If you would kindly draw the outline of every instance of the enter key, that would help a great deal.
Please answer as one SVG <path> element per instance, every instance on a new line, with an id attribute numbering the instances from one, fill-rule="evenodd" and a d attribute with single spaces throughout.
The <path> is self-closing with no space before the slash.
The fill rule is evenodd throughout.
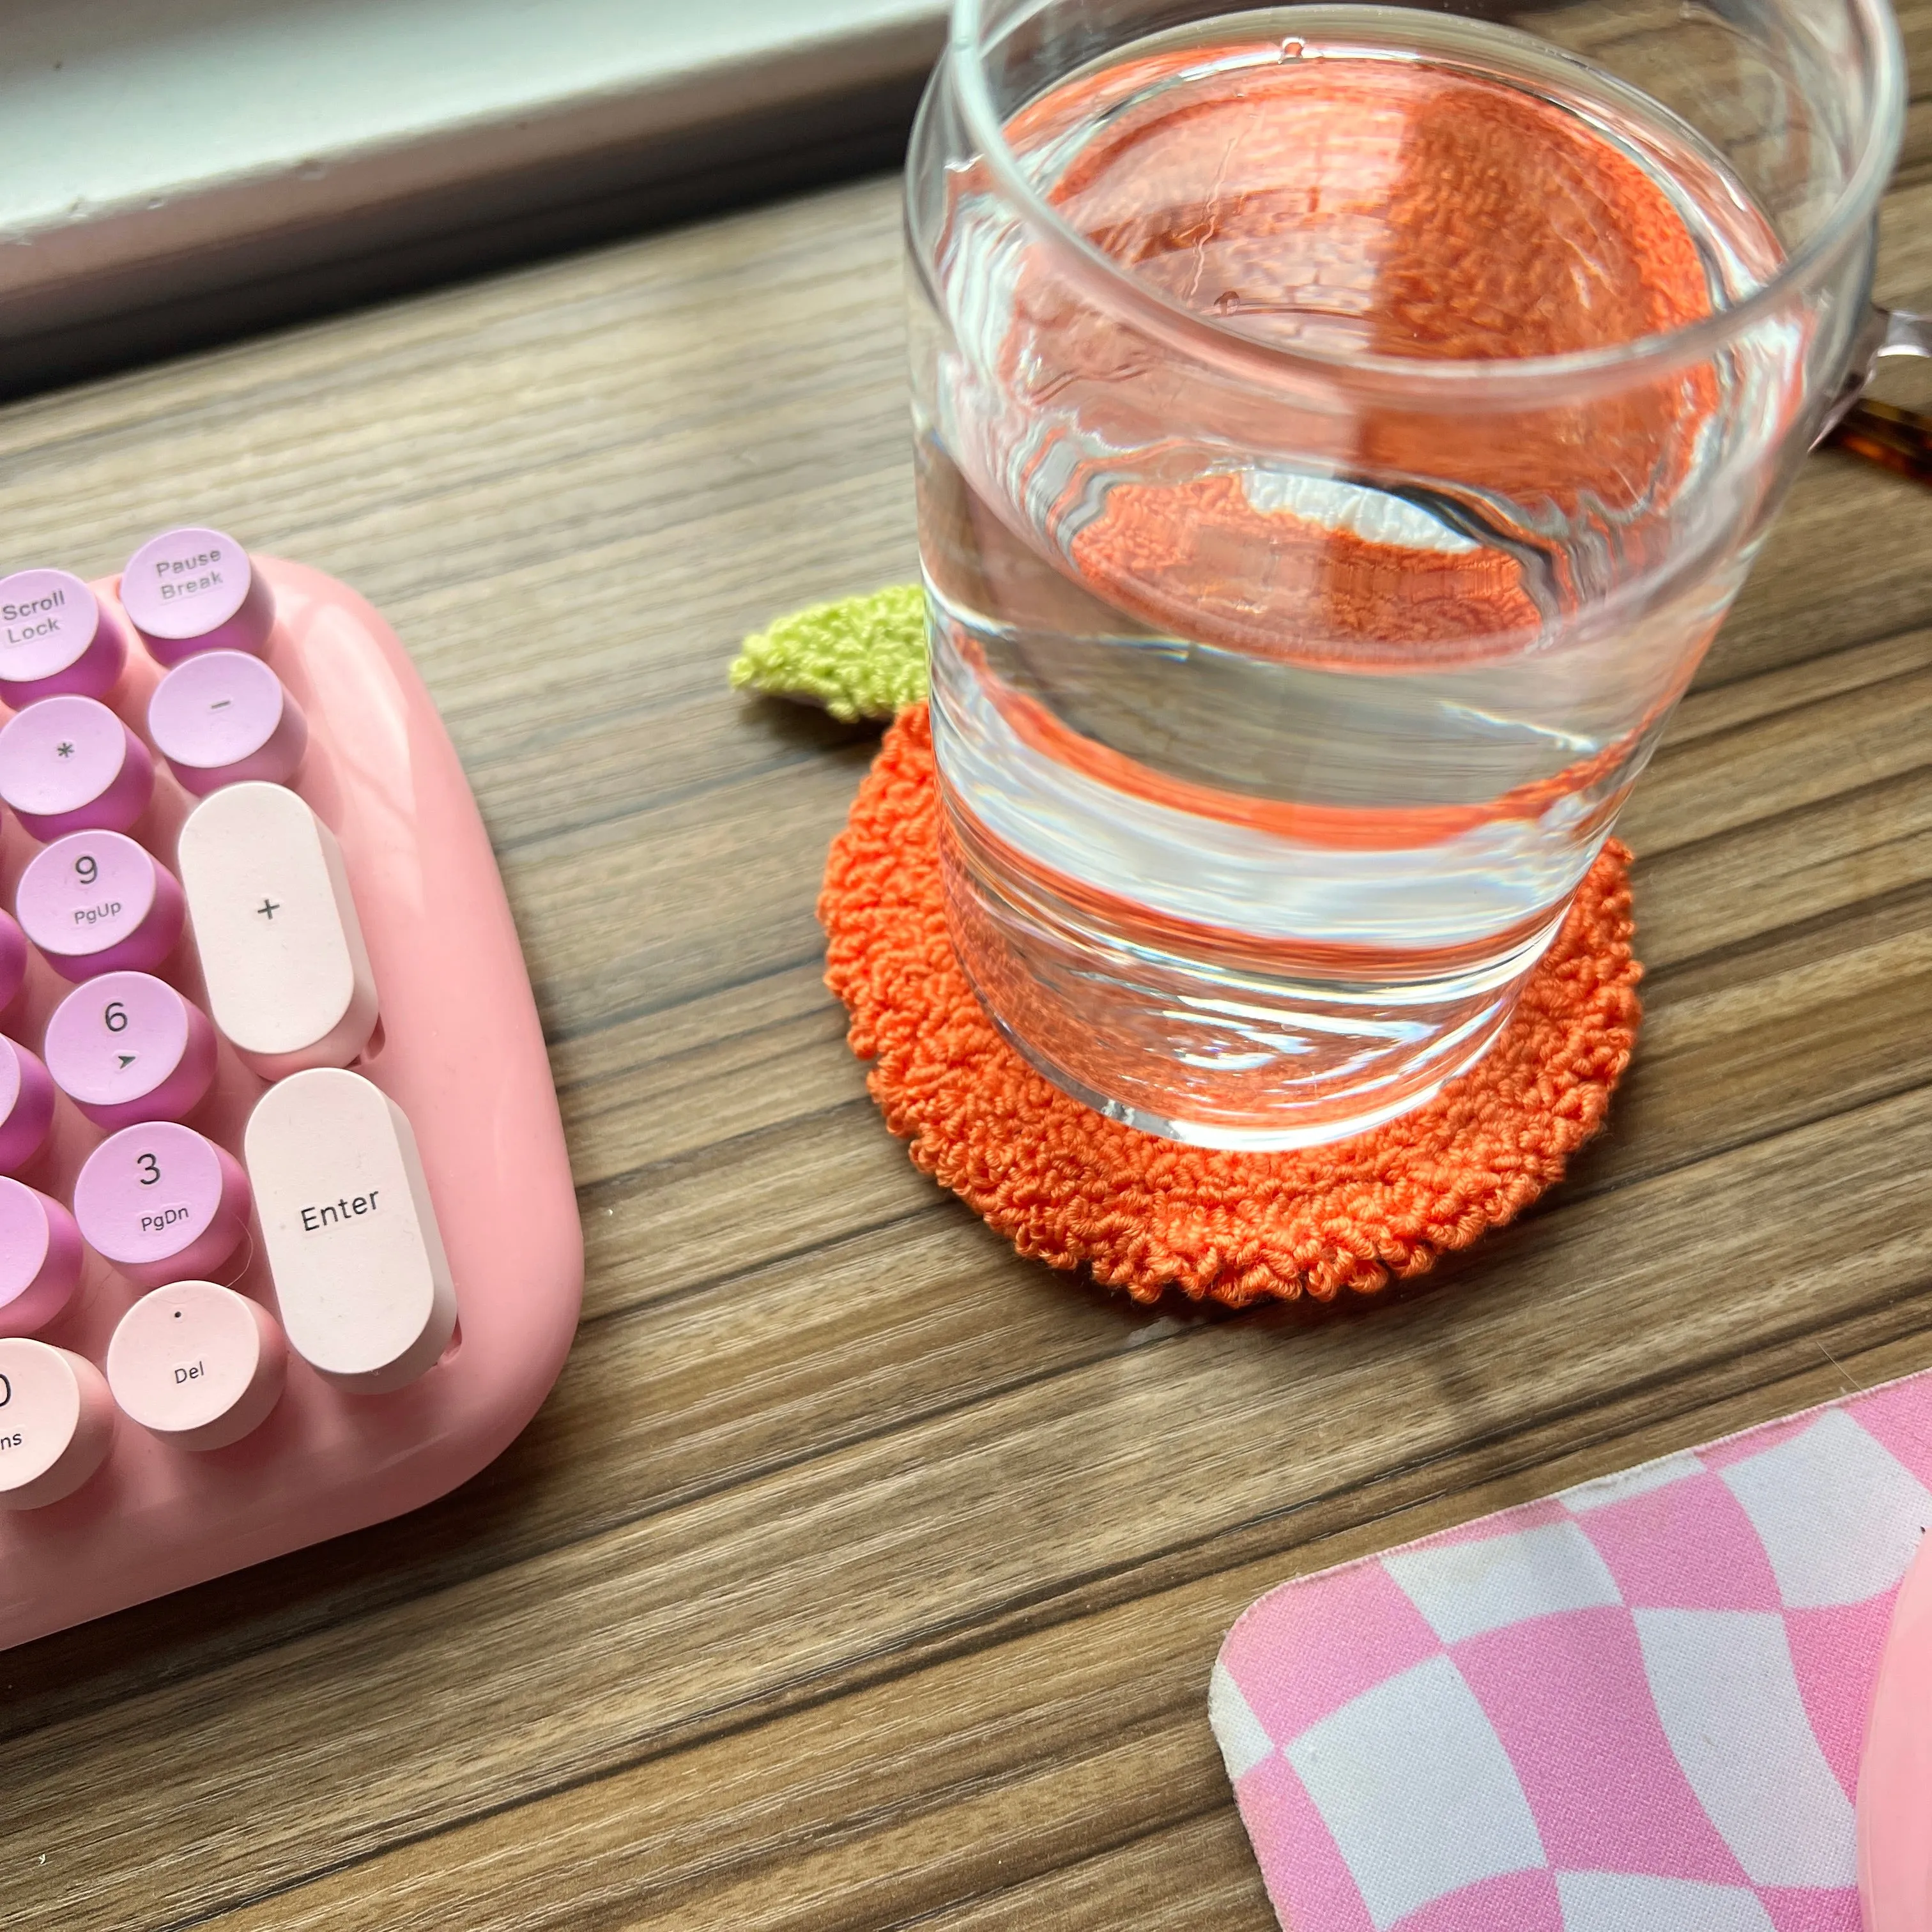
<path id="1" fill-rule="evenodd" d="M 411 1126 L 400 1109 L 368 1079 L 344 1070 L 314 1069 L 296 1074 L 272 1088 L 256 1106 L 244 1135 L 244 1154 L 288 1344 L 316 1370 L 343 1385 L 369 1393 L 392 1390 L 413 1381 L 437 1362 L 453 1336 L 458 1310 L 450 1271 Z"/>

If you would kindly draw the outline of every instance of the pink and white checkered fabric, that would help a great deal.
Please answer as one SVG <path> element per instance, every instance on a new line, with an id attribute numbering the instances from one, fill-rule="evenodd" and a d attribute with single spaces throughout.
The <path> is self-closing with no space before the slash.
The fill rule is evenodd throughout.
<path id="1" fill-rule="evenodd" d="M 1898 1587 L 1932 1517 L 1932 1372 L 1276 1589 L 1249 1610 L 1228 1636 L 1213 1672 L 1210 1716 L 1274 1904 L 1288 1932 L 1858 1932 L 1852 1802 L 1866 1709 Z"/>

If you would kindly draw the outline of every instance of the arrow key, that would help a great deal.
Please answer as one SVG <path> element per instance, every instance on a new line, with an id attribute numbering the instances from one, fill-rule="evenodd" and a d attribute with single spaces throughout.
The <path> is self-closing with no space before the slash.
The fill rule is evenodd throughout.
<path id="1" fill-rule="evenodd" d="M 197 1106 L 210 1089 L 216 1066 L 216 1039 L 207 1016 L 172 986 L 147 973 L 118 972 L 104 975 L 77 988 L 64 1000 L 49 1023 L 45 1040 L 46 1063 L 54 1081 L 92 1121 L 111 1130 L 145 1121 L 178 1121 Z"/>

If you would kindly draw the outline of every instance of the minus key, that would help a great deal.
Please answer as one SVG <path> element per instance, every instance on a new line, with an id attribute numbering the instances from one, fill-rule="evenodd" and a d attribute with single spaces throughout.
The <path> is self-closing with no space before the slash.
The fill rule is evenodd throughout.
<path id="1" fill-rule="evenodd" d="M 151 698 L 148 715 L 149 735 L 184 790 L 202 796 L 229 785 L 254 780 L 286 785 L 300 767 L 308 737 L 304 716 L 274 670 L 260 658 L 238 650 L 213 650 L 185 659 L 164 675 Z"/>

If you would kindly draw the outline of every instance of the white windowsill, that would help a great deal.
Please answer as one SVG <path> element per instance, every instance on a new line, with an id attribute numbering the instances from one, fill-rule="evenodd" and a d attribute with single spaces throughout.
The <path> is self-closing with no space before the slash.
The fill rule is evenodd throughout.
<path id="1" fill-rule="evenodd" d="M 730 154 L 734 128 L 751 144 L 822 102 L 834 135 L 838 103 L 869 87 L 912 86 L 938 49 L 945 10 L 938 0 L 27 0 L 0 10 L 0 122 L 8 130 L 0 178 L 0 342 L 95 321 L 140 302 L 190 298 L 254 272 L 281 273 L 339 254 L 364 220 L 376 246 L 407 244 L 413 206 L 442 233 L 472 199 L 481 217 L 520 209 L 511 183 L 542 176 L 554 198 L 579 178 L 590 194 L 648 176 L 656 155 Z"/>

